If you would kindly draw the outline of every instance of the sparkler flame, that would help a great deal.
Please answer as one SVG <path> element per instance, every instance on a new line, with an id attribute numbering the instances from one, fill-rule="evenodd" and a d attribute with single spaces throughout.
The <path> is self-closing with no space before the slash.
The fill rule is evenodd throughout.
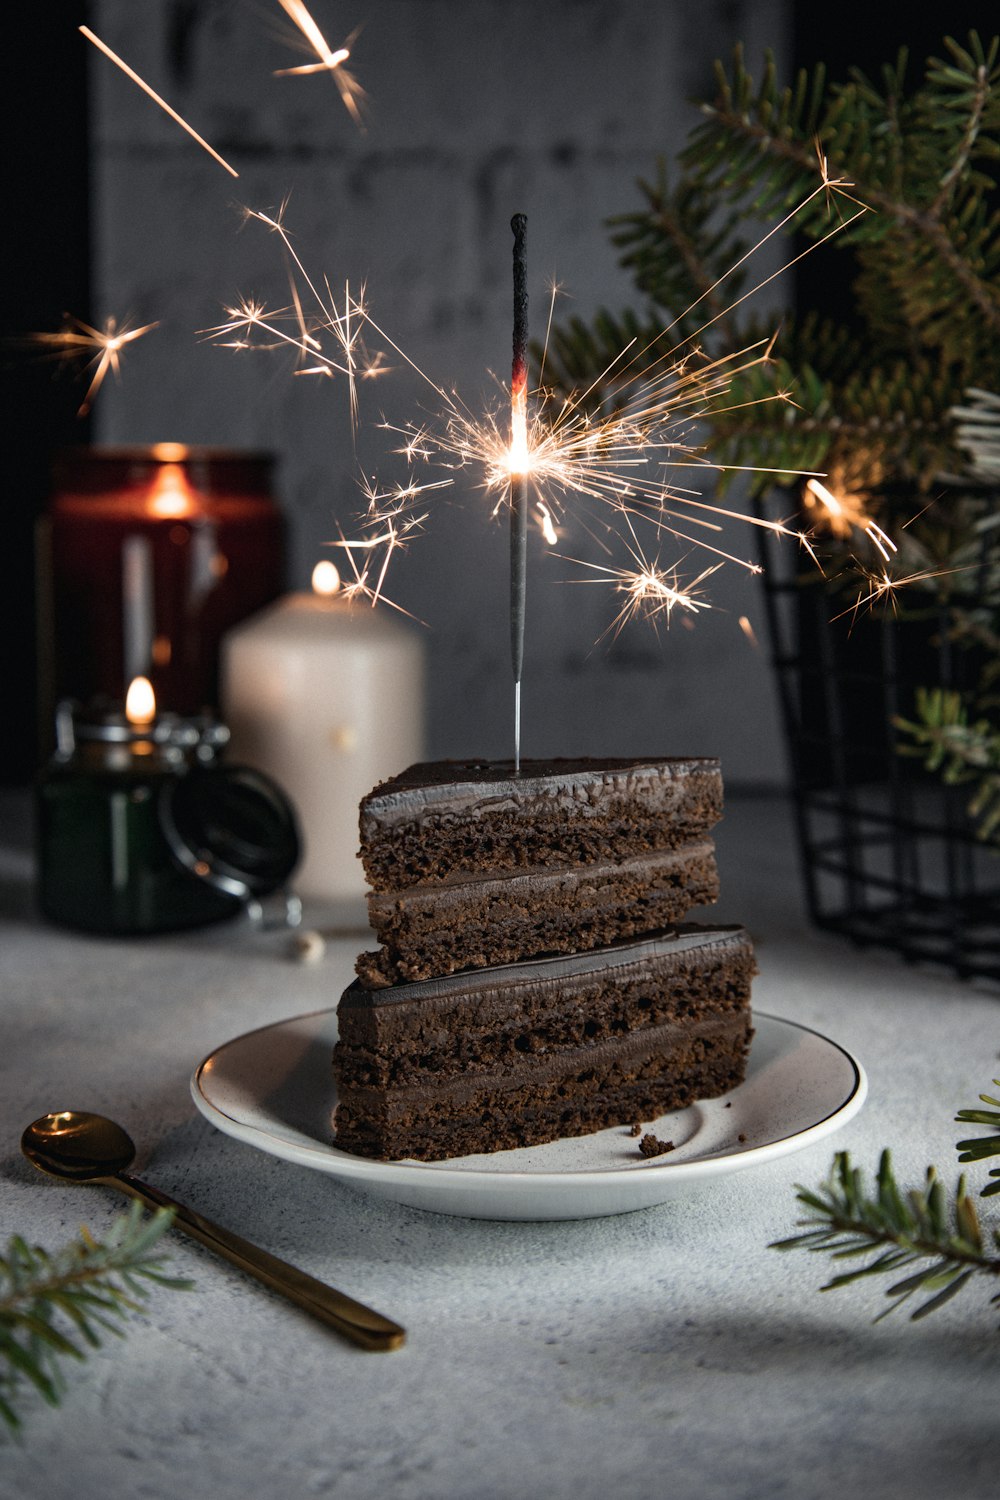
<path id="1" fill-rule="evenodd" d="M 523 370 L 512 382 L 511 401 L 511 435 L 505 458 L 505 464 L 508 476 L 521 476 L 527 474 L 532 465 L 528 442 L 527 411 L 527 371 Z"/>

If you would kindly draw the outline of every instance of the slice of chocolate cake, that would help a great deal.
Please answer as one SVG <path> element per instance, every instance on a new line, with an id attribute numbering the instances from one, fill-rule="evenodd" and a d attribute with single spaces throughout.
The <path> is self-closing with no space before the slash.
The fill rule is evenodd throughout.
<path id="1" fill-rule="evenodd" d="M 686 927 L 634 943 L 374 990 L 355 982 L 341 998 L 334 1066 L 339 1096 L 334 1119 L 337 1146 L 357 1154 L 384 1159 L 406 1157 L 429 1160 L 523 1146 L 657 1116 L 701 1098 L 719 1095 L 742 1081 L 752 1031 L 748 997 L 755 960 L 744 929 Z"/>
<path id="2" fill-rule="evenodd" d="M 635 854 L 679 846 L 708 832 L 722 815 L 722 785 L 718 761 L 713 759 L 523 761 L 517 777 L 510 766 L 483 762 L 443 762 L 417 765 L 378 787 L 362 801 L 360 815 L 361 855 L 368 881 L 376 892 L 389 892 L 466 875 L 478 876 L 543 867 L 576 866 L 622 860 Z"/>
<path id="3" fill-rule="evenodd" d="M 692 907 L 714 902 L 719 894 L 713 842 L 705 837 L 680 846 L 633 855 L 618 862 L 596 861 L 581 867 L 539 867 L 528 871 L 459 877 L 368 895 L 369 918 L 383 947 L 378 952 L 361 954 L 357 964 L 358 977 L 367 988 L 448 975 L 462 969 L 505 964 L 544 954 L 579 952 L 667 927 L 682 918 Z"/>

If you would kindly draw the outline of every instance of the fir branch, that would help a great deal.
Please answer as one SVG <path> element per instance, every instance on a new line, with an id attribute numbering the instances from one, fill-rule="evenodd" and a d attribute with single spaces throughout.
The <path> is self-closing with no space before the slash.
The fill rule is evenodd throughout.
<path id="1" fill-rule="evenodd" d="M 955 1117 L 958 1122 L 988 1125 L 994 1133 L 988 1136 L 963 1140 L 957 1143 L 960 1162 L 977 1162 L 1000 1155 L 1000 1108 L 988 1110 L 960 1110 Z M 1000 1168 L 993 1168 L 988 1175 L 995 1180 L 982 1189 L 981 1196 L 986 1197 L 1000 1194 Z M 1000 1100 L 986 1094 L 980 1094 L 980 1102 L 1000 1107 Z M 994 1086 L 1000 1086 L 1000 1079 L 993 1079 Z"/>
<path id="2" fill-rule="evenodd" d="M 985 221 L 987 245 L 970 246 L 968 228 L 952 200 L 962 179 L 962 169 L 979 141 L 987 110 L 995 121 L 995 93 L 1000 77 L 995 39 L 987 57 L 974 33 L 966 54 L 947 39 L 953 67 L 928 65 L 928 84 L 909 101 L 903 97 L 906 56 L 902 52 L 895 69 L 885 69 L 885 92 L 880 92 L 856 69 L 847 84 L 830 86 L 824 115 L 810 132 L 791 106 L 792 92 L 777 90 L 773 58 L 768 54 L 759 87 L 746 68 L 741 47 L 735 50 L 730 71 L 716 64 L 717 99 L 701 106 L 705 122 L 694 134 L 683 159 L 698 181 L 737 196 L 751 194 L 754 211 L 772 213 L 784 210 L 824 181 L 823 154 L 831 176 L 850 179 L 855 195 L 876 212 L 858 221 L 843 237 L 850 243 L 874 246 L 881 255 L 895 234 L 910 246 L 906 258 L 911 280 L 900 285 L 913 306 L 926 314 L 926 299 L 931 296 L 946 331 L 958 307 L 967 306 L 992 338 L 1000 334 L 1000 299 L 982 261 L 985 248 L 996 236 L 996 216 Z M 942 95 L 957 76 L 973 86 L 957 148 L 942 126 Z M 813 212 L 800 216 L 799 228 L 815 237 L 829 226 L 822 197 L 815 199 Z M 955 65 L 964 56 L 966 69 Z"/>
<path id="3" fill-rule="evenodd" d="M 193 1283 L 163 1274 L 164 1257 L 153 1249 L 173 1219 L 172 1210 L 160 1210 L 147 1217 L 138 1203 L 133 1203 L 127 1213 L 118 1216 L 101 1242 L 83 1228 L 77 1238 L 53 1254 L 15 1235 L 0 1258 L 0 1418 L 14 1432 L 21 1426 L 17 1407 L 26 1387 L 33 1387 L 50 1405 L 58 1405 L 65 1387 L 64 1367 L 67 1360 L 84 1360 L 88 1349 L 99 1348 L 103 1334 L 123 1335 L 129 1316 L 142 1310 L 151 1284 L 183 1289 Z"/>
<path id="4" fill-rule="evenodd" d="M 889 1150 L 882 1152 L 873 1195 L 867 1191 L 861 1171 L 852 1166 L 848 1153 L 837 1153 L 829 1179 L 815 1191 L 798 1186 L 797 1199 L 810 1213 L 797 1223 L 802 1233 L 773 1243 L 771 1248 L 782 1250 L 803 1249 L 832 1255 L 836 1262 L 874 1255 L 865 1265 L 836 1274 L 821 1288 L 825 1291 L 840 1288 L 867 1277 L 907 1273 L 890 1285 L 884 1294 L 892 1300 L 876 1321 L 917 1295 L 925 1297 L 910 1315 L 917 1321 L 942 1306 L 978 1275 L 1000 1278 L 1000 1255 L 987 1252 L 977 1212 L 962 1176 L 951 1208 L 936 1171 L 929 1167 L 923 1188 L 902 1193 L 893 1173 Z M 1000 1250 L 1000 1232 L 994 1231 L 994 1244 Z M 990 1301 L 1000 1304 L 1000 1291 Z"/>

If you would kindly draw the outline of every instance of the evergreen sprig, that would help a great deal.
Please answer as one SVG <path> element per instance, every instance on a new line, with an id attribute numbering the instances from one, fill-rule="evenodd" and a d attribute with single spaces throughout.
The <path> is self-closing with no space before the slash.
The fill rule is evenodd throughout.
<path id="1" fill-rule="evenodd" d="M 99 1347 L 104 1334 L 123 1335 L 129 1316 L 142 1310 L 152 1285 L 187 1289 L 192 1283 L 163 1274 L 164 1256 L 153 1249 L 174 1218 L 171 1210 L 159 1210 L 147 1217 L 137 1202 L 116 1219 L 100 1242 L 84 1228 L 68 1245 L 52 1253 L 15 1235 L 0 1258 L 0 1418 L 13 1431 L 20 1429 L 19 1402 L 27 1387 L 33 1387 L 50 1404 L 57 1406 L 65 1389 L 65 1361 L 85 1359 L 87 1350 Z"/>
<path id="2" fill-rule="evenodd" d="M 910 740 L 899 745 L 901 753 L 920 756 L 928 770 L 940 775 L 944 783 L 953 785 L 975 781 L 975 789 L 967 807 L 980 838 L 993 840 L 1000 829 L 1000 728 L 987 716 L 972 720 L 960 693 L 937 689 L 916 689 L 916 720 L 897 717 L 895 725 Z"/>
<path id="3" fill-rule="evenodd" d="M 888 1149 L 881 1156 L 872 1192 L 846 1152 L 836 1154 L 829 1178 L 817 1189 L 797 1188 L 797 1201 L 808 1210 L 808 1216 L 796 1222 L 802 1233 L 774 1242 L 771 1247 L 783 1251 L 800 1249 L 829 1254 L 838 1262 L 873 1256 L 866 1264 L 835 1274 L 821 1289 L 830 1291 L 869 1277 L 892 1275 L 894 1280 L 885 1292 L 891 1303 L 875 1318 L 877 1322 L 911 1298 L 923 1298 L 910 1316 L 916 1322 L 954 1298 L 976 1275 L 1000 1279 L 1000 1227 L 986 1235 L 963 1176 L 959 1179 L 954 1199 L 950 1204 L 936 1168 L 928 1167 L 923 1187 L 902 1191 L 895 1177 Z M 982 1161 L 1000 1155 L 1000 1110 L 959 1110 L 957 1121 L 989 1125 L 994 1134 L 958 1142 L 960 1162 Z M 981 1190 L 983 1198 L 1000 1193 L 999 1167 L 989 1173 L 996 1180 Z M 984 1094 L 979 1097 L 986 1104 L 1000 1106 L 1000 1100 Z M 1000 1305 L 999 1290 L 989 1300 Z"/>
<path id="4" fill-rule="evenodd" d="M 955 1118 L 960 1122 L 989 1125 L 994 1133 L 988 1136 L 969 1139 L 958 1142 L 959 1158 L 961 1162 L 977 1162 L 1000 1155 L 1000 1109 L 985 1110 L 960 1110 Z M 995 1180 L 983 1188 L 981 1196 L 986 1197 L 1000 1194 L 1000 1168 L 993 1168 L 988 1175 Z M 1000 1106 L 1000 1100 L 982 1093 L 979 1100 L 985 1104 Z M 1000 1080 L 994 1078 L 993 1084 L 1000 1087 Z"/>

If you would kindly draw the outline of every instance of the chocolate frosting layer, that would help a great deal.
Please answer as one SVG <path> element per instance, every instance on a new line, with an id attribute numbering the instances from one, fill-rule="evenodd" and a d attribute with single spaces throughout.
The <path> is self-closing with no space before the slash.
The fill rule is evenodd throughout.
<path id="1" fill-rule="evenodd" d="M 437 979 L 423 980 L 369 991 L 356 979 L 341 996 L 340 1008 L 363 1009 L 484 995 L 514 986 L 559 982 L 568 978 L 618 970 L 699 950 L 750 949 L 749 935 L 742 926 L 706 926 L 690 924 L 671 928 L 638 941 L 624 942 L 578 954 L 558 955 L 519 963 L 462 972 Z"/>
<path id="2" fill-rule="evenodd" d="M 486 809 L 493 811 L 506 806 L 522 810 L 531 802 L 554 806 L 570 803 L 579 813 L 591 805 L 596 815 L 605 807 L 608 796 L 629 801 L 648 802 L 666 795 L 673 802 L 678 784 L 695 775 L 721 779 L 718 758 L 611 759 L 522 760 L 520 774 L 514 774 L 513 762 L 449 761 L 416 764 L 391 780 L 378 785 L 361 803 L 362 827 L 369 818 L 382 828 L 448 812 L 474 813 Z"/>

